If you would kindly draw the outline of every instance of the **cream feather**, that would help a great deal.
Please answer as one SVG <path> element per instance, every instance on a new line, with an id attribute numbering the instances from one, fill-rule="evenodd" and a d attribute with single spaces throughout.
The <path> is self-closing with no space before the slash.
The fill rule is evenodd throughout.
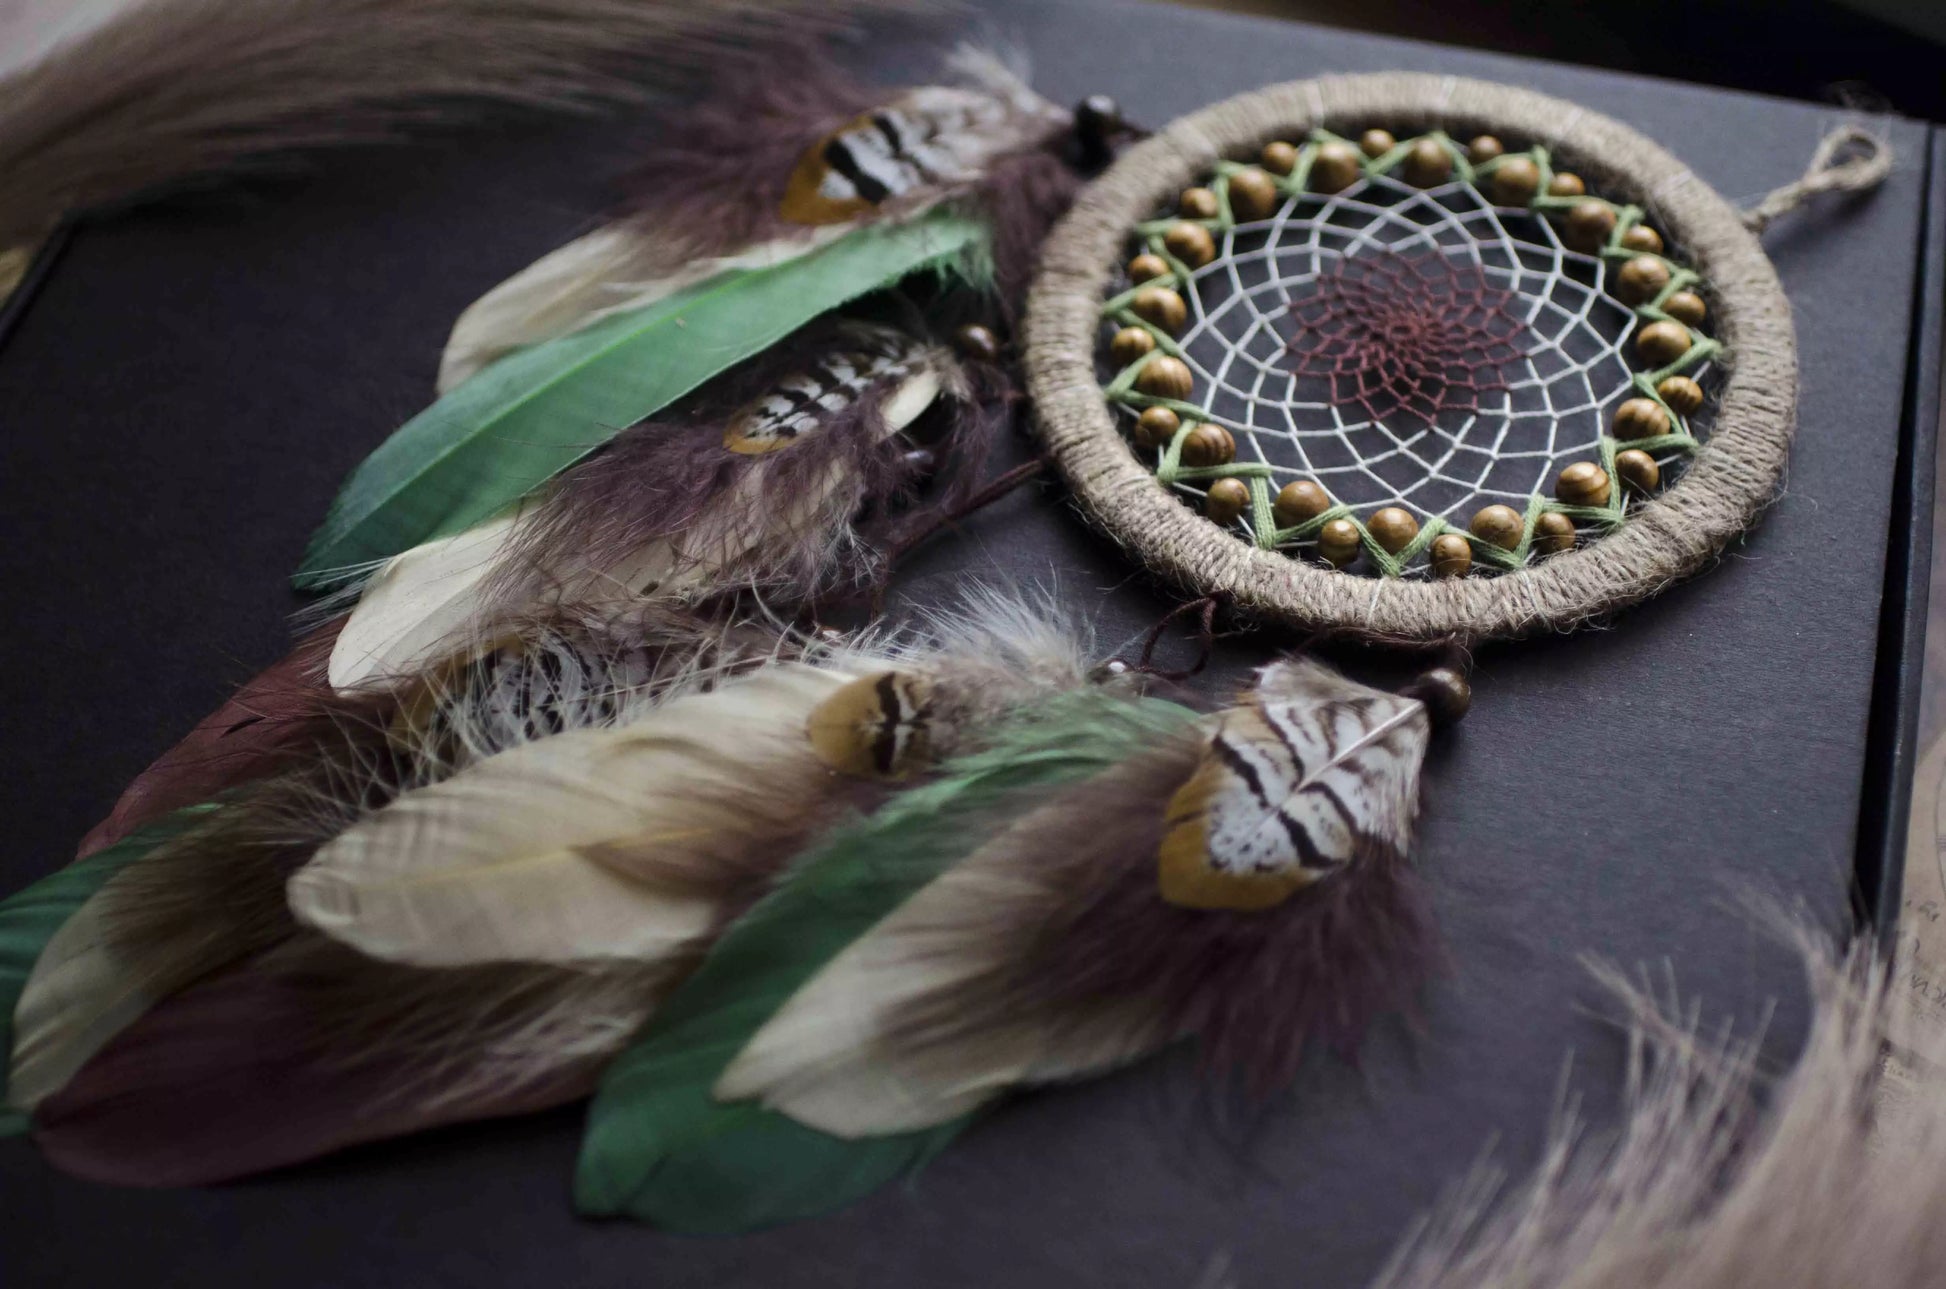
<path id="1" fill-rule="evenodd" d="M 711 927 L 719 911 L 709 899 L 676 898 L 656 880 L 659 866 L 700 867 L 757 841 L 777 821 L 739 805 L 753 787 L 799 803 L 824 775 L 801 734 L 805 714 L 818 700 L 854 677 L 842 669 L 780 663 L 709 692 L 675 699 L 622 728 L 563 734 L 493 757 L 439 784 L 405 795 L 323 848 L 287 885 L 291 909 L 298 920 L 372 957 L 430 967 L 497 961 L 590 962 L 614 958 L 648 959 L 680 951 Z"/>
<path id="2" fill-rule="evenodd" d="M 45 946 L 17 1003 L 12 1025 L 16 1038 L 6 1082 L 8 1102 L 17 1109 L 29 1110 L 64 1085 L 84 1063 L 125 1026 L 148 1010 L 157 999 L 150 976 L 132 972 L 112 951 L 103 923 L 103 903 L 90 899 L 66 921 Z"/>

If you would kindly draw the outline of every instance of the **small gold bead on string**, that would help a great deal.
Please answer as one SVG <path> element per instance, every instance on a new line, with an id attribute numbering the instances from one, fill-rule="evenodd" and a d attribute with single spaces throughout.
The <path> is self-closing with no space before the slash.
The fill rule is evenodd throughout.
<path id="1" fill-rule="evenodd" d="M 1472 561 L 1472 547 L 1465 538 L 1453 533 L 1445 533 L 1434 539 L 1430 546 L 1430 564 L 1434 575 L 1444 578 L 1464 576 L 1470 569 Z"/>
<path id="2" fill-rule="evenodd" d="M 1308 174 L 1308 183 L 1312 190 L 1328 194 L 1340 192 L 1355 183 L 1363 174 L 1362 162 L 1358 153 L 1348 145 L 1336 140 L 1320 144 L 1313 158 Z"/>
<path id="3" fill-rule="evenodd" d="M 1429 188 L 1444 182 L 1451 177 L 1453 166 L 1452 154 L 1442 145 L 1434 139 L 1423 139 L 1411 147 L 1403 161 L 1402 170 L 1408 182 L 1418 187 Z"/>
<path id="4" fill-rule="evenodd" d="M 1670 433 L 1670 419 L 1664 408 L 1653 399 L 1636 397 L 1624 401 L 1616 410 L 1610 432 L 1618 439 L 1630 440 L 1656 437 Z"/>
<path id="5" fill-rule="evenodd" d="M 1542 178 L 1540 169 L 1532 159 L 1525 157 L 1513 157 L 1503 162 L 1493 171 L 1489 185 L 1494 202 L 1502 206 L 1527 207 L 1539 192 Z"/>
<path id="6" fill-rule="evenodd" d="M 1701 408 L 1705 397 L 1701 386 L 1694 380 L 1686 376 L 1674 375 L 1664 379 L 1656 387 L 1657 394 L 1671 410 L 1684 417 L 1691 416 Z"/>
<path id="7" fill-rule="evenodd" d="M 1470 708 L 1472 693 L 1469 680 L 1463 672 L 1454 667 L 1440 666 L 1428 670 L 1406 687 L 1403 694 L 1424 704 L 1434 725 L 1438 727 L 1447 727 L 1463 719 Z"/>
<path id="8" fill-rule="evenodd" d="M 1196 426 L 1184 439 L 1180 459 L 1183 465 L 1195 468 L 1205 468 L 1230 464 L 1235 458 L 1236 446 L 1233 436 L 1224 427 L 1211 423 L 1204 423 Z"/>
<path id="9" fill-rule="evenodd" d="M 1268 218 L 1276 208 L 1278 193 L 1275 183 L 1264 170 L 1252 167 L 1234 172 L 1228 178 L 1226 191 L 1233 217 L 1239 222 L 1252 222 Z"/>
<path id="10" fill-rule="evenodd" d="M 1572 520 L 1567 516 L 1558 512 L 1548 511 L 1537 517 L 1535 528 L 1534 548 L 1544 555 L 1562 554 L 1575 548 L 1577 540 L 1577 530 Z"/>
<path id="11" fill-rule="evenodd" d="M 1395 138 L 1390 132 L 1375 128 L 1366 131 L 1360 136 L 1359 146 L 1366 156 L 1376 158 L 1392 150 L 1398 144 Z"/>
<path id="12" fill-rule="evenodd" d="M 1680 290 L 1671 294 L 1661 305 L 1662 310 L 1677 321 L 1693 328 L 1702 325 L 1707 315 L 1707 304 L 1700 295 L 1692 291 Z"/>
<path id="13" fill-rule="evenodd" d="M 1320 530 L 1317 537 L 1317 548 L 1319 555 L 1335 567 L 1342 569 L 1356 560 L 1361 548 L 1361 539 L 1357 526 L 1349 520 L 1341 518 L 1327 522 Z"/>
<path id="14" fill-rule="evenodd" d="M 1617 474 L 1628 488 L 1640 494 L 1647 494 L 1659 487 L 1661 479 L 1660 466 L 1648 452 L 1638 449 L 1627 449 L 1616 453 L 1614 465 Z"/>
<path id="15" fill-rule="evenodd" d="M 1259 159 L 1261 164 L 1266 170 L 1279 175 L 1290 175 L 1295 168 L 1298 157 L 1297 148 L 1289 142 L 1280 140 L 1267 143 L 1261 151 Z"/>
<path id="16" fill-rule="evenodd" d="M 1207 265 L 1215 258 L 1216 250 L 1214 240 L 1209 230 L 1197 223 L 1181 222 L 1171 226 L 1164 236 L 1165 247 L 1178 259 L 1193 268 L 1201 268 Z"/>
<path id="17" fill-rule="evenodd" d="M 1132 311 L 1139 317 L 1169 334 L 1178 333 L 1186 322 L 1187 310 L 1182 296 L 1174 290 L 1166 287 L 1151 287 L 1138 291 L 1131 304 Z"/>
<path id="18" fill-rule="evenodd" d="M 1625 262 L 1615 276 L 1615 293 L 1627 304 L 1641 304 L 1651 300 L 1666 287 L 1670 279 L 1670 270 L 1665 262 L 1651 255 L 1640 255 Z"/>
<path id="19" fill-rule="evenodd" d="M 1604 246 L 1615 227 L 1617 218 L 1614 210 L 1602 201 L 1590 199 L 1578 203 L 1569 210 L 1564 223 L 1564 240 L 1575 249 L 1590 253 L 1600 250 Z"/>
<path id="20" fill-rule="evenodd" d="M 1179 416 L 1174 410 L 1160 406 L 1153 406 L 1143 410 L 1136 420 L 1135 437 L 1138 445 L 1150 450 L 1159 449 L 1171 441 L 1182 423 Z"/>
<path id="21" fill-rule="evenodd" d="M 1492 504 L 1476 512 L 1469 525 L 1469 531 L 1478 539 L 1510 551 L 1518 546 L 1524 530 L 1523 516 L 1511 507 L 1503 504 Z"/>
<path id="22" fill-rule="evenodd" d="M 1387 552 L 1395 555 L 1404 549 L 1419 533 L 1419 523 L 1409 512 L 1399 507 L 1384 507 L 1374 513 L 1367 522 L 1367 530 L 1374 540 Z"/>
<path id="23" fill-rule="evenodd" d="M 1204 514 L 1216 524 L 1227 526 L 1236 520 L 1249 508 L 1251 501 L 1250 489 L 1241 479 L 1225 478 L 1213 482 L 1205 495 Z"/>
<path id="24" fill-rule="evenodd" d="M 1664 248 L 1663 240 L 1654 229 L 1645 224 L 1637 223 L 1629 228 L 1621 237 L 1620 244 L 1624 249 L 1649 254 L 1660 254 Z"/>
<path id="25" fill-rule="evenodd" d="M 1477 167 L 1504 155 L 1504 146 L 1498 138 L 1492 135 L 1482 134 L 1472 139 L 1467 145 L 1466 151 L 1469 162 Z"/>
<path id="26" fill-rule="evenodd" d="M 1182 401 L 1189 397 L 1194 388 L 1193 375 L 1185 363 L 1171 355 L 1160 355 L 1150 360 L 1137 376 L 1135 383 L 1137 390 L 1152 397 Z"/>
<path id="27" fill-rule="evenodd" d="M 1611 482 L 1607 473 L 1598 464 L 1583 461 L 1571 464 L 1564 468 L 1557 477 L 1555 491 L 1557 499 L 1563 504 L 1581 507 L 1601 507 L 1607 504 L 1611 495 Z"/>
<path id="28" fill-rule="evenodd" d="M 1127 366 L 1153 351 L 1156 346 L 1155 337 L 1143 327 L 1125 327 L 1115 334 L 1110 343 L 1110 357 L 1117 365 Z"/>
<path id="29" fill-rule="evenodd" d="M 1000 341 L 993 331 L 980 324 L 970 323 L 961 326 L 954 333 L 954 345 L 962 355 L 972 360 L 989 363 L 997 362 L 1001 355 Z"/>
<path id="30" fill-rule="evenodd" d="M 1185 189 L 1179 198 L 1178 213 L 1186 219 L 1206 220 L 1218 218 L 1219 204 L 1214 192 L 1208 188 L 1199 186 Z"/>
<path id="31" fill-rule="evenodd" d="M 1152 253 L 1143 253 L 1130 260 L 1127 271 L 1131 282 L 1137 284 L 1172 276 L 1172 271 L 1166 260 Z"/>
<path id="32" fill-rule="evenodd" d="M 1555 197 L 1582 197 L 1586 191 L 1585 183 L 1579 176 L 1571 172 L 1557 172 L 1548 183 L 1548 194 Z"/>
<path id="33" fill-rule="evenodd" d="M 1329 509 L 1332 504 L 1330 497 L 1320 485 L 1311 480 L 1300 480 L 1284 486 L 1275 497 L 1272 508 L 1273 517 L 1279 528 L 1293 528 L 1314 519 Z"/>
<path id="34" fill-rule="evenodd" d="M 1668 320 L 1649 323 L 1637 332 L 1635 344 L 1637 354 L 1652 367 L 1662 367 L 1675 362 L 1688 352 L 1691 344 L 1690 334 L 1681 324 Z"/>

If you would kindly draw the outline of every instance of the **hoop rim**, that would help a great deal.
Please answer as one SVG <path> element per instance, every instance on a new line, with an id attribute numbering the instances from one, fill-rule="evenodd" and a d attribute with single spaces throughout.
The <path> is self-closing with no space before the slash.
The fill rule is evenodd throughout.
<path id="1" fill-rule="evenodd" d="M 1515 637 L 1543 630 L 1567 630 L 1636 602 L 1697 571 L 1749 526 L 1777 492 L 1795 425 L 1796 355 L 1789 306 L 1770 260 L 1732 207 L 1671 154 L 1624 124 L 1572 102 L 1492 82 L 1418 73 L 1380 73 L 1301 80 L 1246 93 L 1179 119 L 1133 148 L 1085 189 L 1045 247 L 1024 323 L 1025 363 L 1037 431 L 1086 512 L 1154 572 L 1198 594 L 1221 593 L 1252 615 L 1300 628 L 1410 644 Z M 1493 576 L 1420 581 L 1344 574 L 1244 542 L 1182 505 L 1132 453 L 1115 427 L 1093 366 L 1101 302 L 1134 226 L 1222 158 L 1242 159 L 1273 138 L 1302 138 L 1318 127 L 1343 131 L 1374 125 L 1505 135 L 1565 153 L 1605 193 L 1641 204 L 1711 284 L 1719 369 L 1725 375 L 1712 430 L 1676 484 L 1631 512 L 1626 525 L 1574 551 Z"/>

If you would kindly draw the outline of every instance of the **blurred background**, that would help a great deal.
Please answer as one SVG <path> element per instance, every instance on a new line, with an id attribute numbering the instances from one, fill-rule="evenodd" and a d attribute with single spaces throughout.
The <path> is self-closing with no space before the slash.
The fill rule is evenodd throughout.
<path id="1" fill-rule="evenodd" d="M 1946 121 L 1946 0 L 1179 0 L 1193 6 L 1284 17 L 1434 42 L 1456 44 L 1811 100 L 1890 109 L 1912 117 Z M 0 71 L 30 60 L 54 40 L 89 25 L 133 0 L 0 0 Z M 1173 2 L 1169 0 L 1128 0 L 1132 4 Z"/>

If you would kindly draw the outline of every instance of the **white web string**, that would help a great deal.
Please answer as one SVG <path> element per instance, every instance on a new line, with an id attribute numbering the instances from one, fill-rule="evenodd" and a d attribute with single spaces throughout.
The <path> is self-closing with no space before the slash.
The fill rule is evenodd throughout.
<path id="1" fill-rule="evenodd" d="M 1438 515 L 1462 527 L 1476 508 L 1498 501 L 1520 510 L 1569 462 L 1594 459 L 1604 427 L 1618 402 L 1637 394 L 1625 349 L 1637 316 L 1608 291 L 1610 264 L 1564 247 L 1551 223 L 1537 213 L 1495 206 L 1471 184 L 1455 181 L 1425 191 L 1376 174 L 1335 195 L 1295 193 L 1268 219 L 1222 232 L 1216 259 L 1195 274 L 1184 293 L 1190 319 L 1178 343 L 1195 377 L 1195 401 L 1238 438 L 1238 461 L 1269 467 L 1272 491 L 1298 478 L 1314 478 L 1337 500 L 1363 513 L 1382 505 L 1401 505 L 1422 517 Z M 1328 379 L 1299 376 L 1287 345 L 1297 323 L 1285 307 L 1344 259 L 1388 253 L 1442 256 L 1468 277 L 1477 273 L 1492 288 L 1513 292 L 1504 309 L 1523 325 L 1510 338 L 1516 357 L 1498 365 L 1500 387 L 1480 393 L 1477 411 L 1442 410 L 1430 424 L 1409 412 L 1372 420 L 1358 404 L 1333 402 Z M 1681 452 L 1660 453 L 1665 467 L 1677 467 Z M 1182 481 L 1174 485 L 1192 496 L 1202 488 Z"/>

